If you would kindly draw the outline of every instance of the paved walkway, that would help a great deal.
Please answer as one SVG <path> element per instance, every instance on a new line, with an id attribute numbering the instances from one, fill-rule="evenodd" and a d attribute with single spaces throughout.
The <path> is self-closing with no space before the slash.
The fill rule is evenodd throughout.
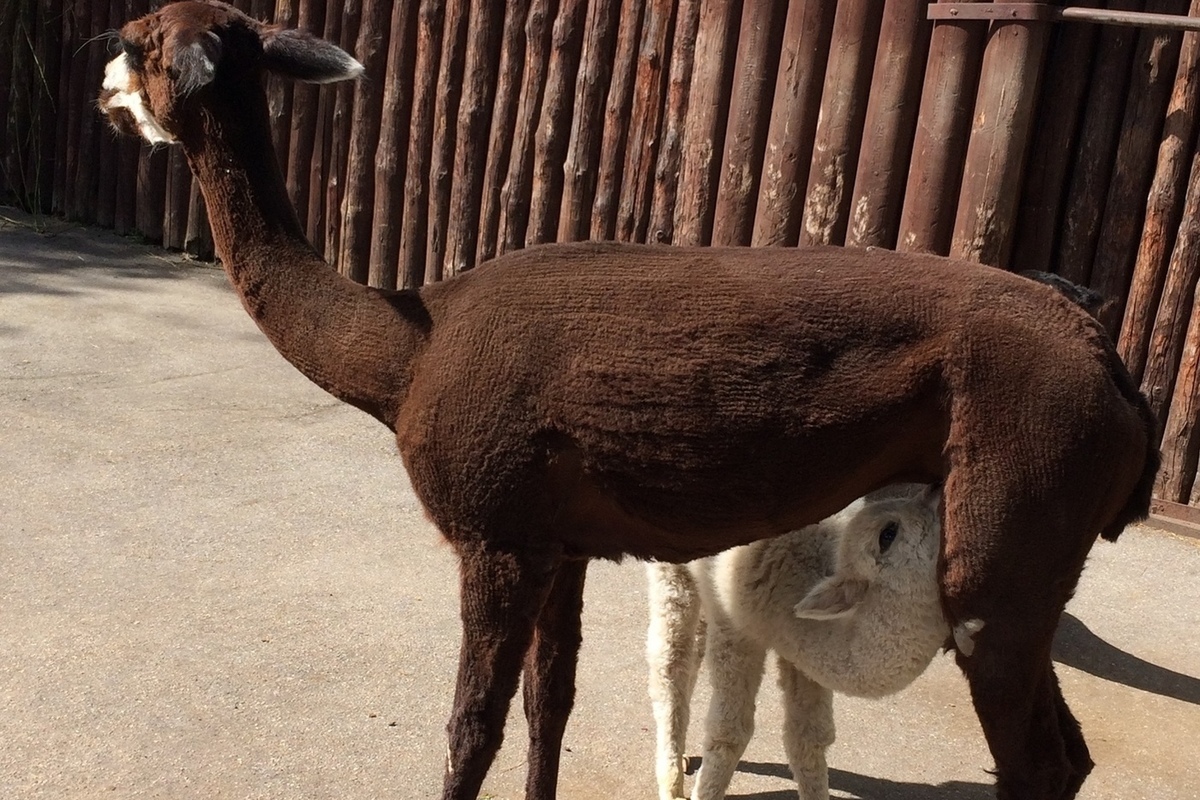
<path id="1" fill-rule="evenodd" d="M 55 225 L 48 235 L 31 230 L 28 218 L 0 208 L 0 304 L 0 798 L 312 798 L 438 797 L 458 638 L 454 560 L 418 507 L 385 428 L 318 391 L 281 359 L 253 326 L 218 270 L 181 262 L 109 234 Z M 1200 799 L 1196 754 L 1200 730 L 1200 542 L 1134 528 L 1117 545 L 1098 544 L 1063 626 L 1057 655 L 1065 693 L 1082 722 L 1098 765 L 1081 798 Z M 561 784 L 563 798 L 653 798 L 653 732 L 644 671 L 645 587 L 640 564 L 591 568 L 577 708 L 567 735 Z M 898 800 L 981 800 L 992 797 L 987 754 L 960 674 L 945 656 L 907 691 L 883 702 L 838 700 L 839 740 L 830 753 L 836 797 Z M 770 677 L 760 700 L 759 730 L 732 788 L 735 798 L 794 799 L 779 739 L 779 696 Z M 488 797 L 520 800 L 524 777 L 522 720 L 517 712 L 505 747 L 485 786 Z"/>

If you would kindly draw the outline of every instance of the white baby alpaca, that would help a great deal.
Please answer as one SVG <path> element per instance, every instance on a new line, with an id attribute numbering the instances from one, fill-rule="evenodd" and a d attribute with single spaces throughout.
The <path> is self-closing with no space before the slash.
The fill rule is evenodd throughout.
<path id="1" fill-rule="evenodd" d="M 936 569 L 940 541 L 939 490 L 929 486 L 892 487 L 863 499 L 816 525 L 682 565 L 648 564 L 650 615 L 648 646 L 650 688 L 657 728 L 657 778 L 660 800 L 682 797 L 685 741 L 691 697 L 702 655 L 713 686 L 701 763 L 692 800 L 722 799 L 753 731 L 755 702 L 768 649 L 776 651 L 785 707 L 784 744 L 801 800 L 827 800 L 829 793 L 825 751 L 834 739 L 832 691 L 875 698 L 902 690 L 922 673 L 951 633 L 941 610 Z"/>

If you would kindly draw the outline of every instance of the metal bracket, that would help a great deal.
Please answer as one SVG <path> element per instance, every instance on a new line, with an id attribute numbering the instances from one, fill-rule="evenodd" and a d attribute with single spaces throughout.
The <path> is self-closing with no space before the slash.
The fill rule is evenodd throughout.
<path id="1" fill-rule="evenodd" d="M 1046 3 L 1014 2 L 931 2 L 927 9 L 927 19 L 938 21 L 957 21 L 978 20 L 998 22 L 1087 22 L 1132 27 L 1162 28 L 1180 30 L 1200 31 L 1200 17 L 1082 7 L 1058 7 Z"/>
<path id="2" fill-rule="evenodd" d="M 928 19 L 957 21 L 964 20 L 1012 21 L 1055 21 L 1057 9 L 1045 3 L 989 2 L 933 2 L 928 7 Z"/>

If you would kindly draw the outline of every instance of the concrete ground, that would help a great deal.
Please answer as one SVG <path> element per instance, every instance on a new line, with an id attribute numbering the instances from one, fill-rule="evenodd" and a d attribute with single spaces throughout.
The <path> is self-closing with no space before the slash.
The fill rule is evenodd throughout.
<path id="1" fill-rule="evenodd" d="M 0 798 L 425 798 L 438 796 L 459 634 L 455 561 L 420 511 L 385 428 L 319 391 L 282 360 L 253 326 L 218 270 L 180 261 L 110 234 L 58 225 L 40 234 L 17 212 L 0 212 L 0 373 Z M 1066 696 L 1080 718 L 1098 764 L 1081 798 L 1200 799 L 1195 753 L 1200 726 L 1200 541 L 1134 528 L 1115 545 L 1098 544 L 1064 623 L 1056 656 Z M 562 797 L 653 799 L 653 734 L 643 659 L 646 607 L 642 566 L 597 564 L 590 571 L 577 704 L 563 753 Z M 898 800 L 981 800 L 992 797 L 989 758 L 958 670 L 941 656 L 912 688 L 886 701 L 837 700 L 838 741 L 829 754 L 836 797 Z M 758 731 L 731 789 L 733 797 L 776 800 L 794 797 L 779 739 L 779 695 L 769 675 L 760 701 Z M 523 721 L 518 710 L 509 724 L 508 742 L 485 784 L 485 797 L 517 800 L 523 785 Z"/>

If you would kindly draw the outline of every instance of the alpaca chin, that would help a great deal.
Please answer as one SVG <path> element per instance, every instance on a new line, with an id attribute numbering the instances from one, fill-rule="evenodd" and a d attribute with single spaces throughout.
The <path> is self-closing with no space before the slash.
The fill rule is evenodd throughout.
<path id="1" fill-rule="evenodd" d="M 141 93 L 136 87 L 133 73 L 129 70 L 126 56 L 122 54 L 110 61 L 106 66 L 102 87 L 105 91 L 105 95 L 101 102 L 102 109 L 111 115 L 118 109 L 123 109 L 131 115 L 140 134 L 151 144 L 173 143 L 176 139 L 155 119 L 146 106 Z"/>

